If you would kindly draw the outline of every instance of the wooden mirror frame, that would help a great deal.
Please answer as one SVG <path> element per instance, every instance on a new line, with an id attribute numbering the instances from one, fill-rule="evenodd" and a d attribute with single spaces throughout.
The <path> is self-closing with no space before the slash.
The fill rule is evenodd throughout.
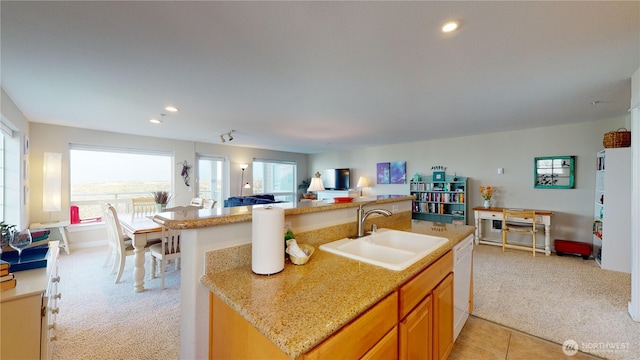
<path id="1" fill-rule="evenodd" d="M 574 188 L 575 182 L 575 156 L 551 156 L 547 157 L 536 157 L 534 160 L 534 188 L 565 189 Z"/>

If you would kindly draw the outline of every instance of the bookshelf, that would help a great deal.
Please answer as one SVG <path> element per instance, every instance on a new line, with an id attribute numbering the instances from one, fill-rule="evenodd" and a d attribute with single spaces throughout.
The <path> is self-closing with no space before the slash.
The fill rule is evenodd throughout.
<path id="1" fill-rule="evenodd" d="M 596 172 L 594 205 L 593 240 L 593 256 L 596 262 L 601 268 L 629 273 L 631 269 L 631 236 L 630 232 L 631 224 L 631 153 L 630 148 L 608 148 L 597 153 L 596 160 Z"/>
<path id="2" fill-rule="evenodd" d="M 430 175 L 428 181 L 410 181 L 410 192 L 415 198 L 412 205 L 412 217 L 413 219 L 437 222 L 467 224 L 467 214 L 466 203 L 467 195 L 466 191 L 467 187 L 467 177 L 446 175 L 443 180 L 433 180 Z"/>

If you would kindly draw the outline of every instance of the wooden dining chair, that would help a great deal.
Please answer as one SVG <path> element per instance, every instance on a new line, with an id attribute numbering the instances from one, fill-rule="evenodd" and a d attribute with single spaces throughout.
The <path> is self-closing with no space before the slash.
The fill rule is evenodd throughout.
<path id="1" fill-rule="evenodd" d="M 125 265 L 126 257 L 134 254 L 134 248 L 132 244 L 131 239 L 125 238 L 118 217 L 117 211 L 111 204 L 107 204 L 104 213 L 107 226 L 107 232 L 109 239 L 110 247 L 110 251 L 115 254 L 115 258 L 111 273 L 116 275 L 116 268 L 117 272 L 115 283 L 120 281 Z M 145 247 L 145 251 L 149 251 L 149 247 L 158 242 L 149 242 Z"/>
<path id="2" fill-rule="evenodd" d="M 196 207 L 202 208 L 203 204 L 203 199 L 201 198 L 192 198 L 190 204 L 188 205 L 193 206 L 198 206 Z"/>
<path id="3" fill-rule="evenodd" d="M 525 210 L 503 209 L 502 234 L 502 250 L 505 251 L 505 248 L 519 249 L 522 250 L 527 248 L 525 247 L 508 243 L 508 234 L 511 233 L 524 235 L 528 235 L 532 237 L 532 248 L 533 255 L 535 258 L 536 250 L 536 234 L 537 230 L 536 219 L 536 215 L 535 211 Z"/>
<path id="4" fill-rule="evenodd" d="M 130 206 L 131 206 L 131 210 L 132 218 L 135 217 L 150 216 L 156 213 L 157 208 L 155 201 L 153 197 L 144 197 L 140 198 L 132 198 Z"/>
<path id="5" fill-rule="evenodd" d="M 203 202 L 202 208 L 205 209 L 212 209 L 215 205 L 217 201 L 210 199 L 204 199 Z"/>
<path id="6" fill-rule="evenodd" d="M 104 217 L 103 218 L 106 224 L 107 235 L 108 245 L 108 252 L 103 265 L 105 267 L 109 264 L 112 257 L 115 259 L 112 271 L 113 273 L 118 265 L 118 248 L 119 246 L 115 239 L 117 239 L 117 234 L 113 234 L 114 228 L 110 225 L 110 221 L 109 214 L 107 211 L 108 207 L 113 205 L 109 204 L 105 204 L 102 209 Z M 126 246 L 132 246 L 132 239 L 129 237 L 123 234 L 123 239 Z"/>
<path id="7" fill-rule="evenodd" d="M 160 262 L 161 284 L 162 289 L 165 289 L 165 274 L 167 262 L 173 260 L 175 261 L 175 269 L 180 270 L 180 259 L 181 255 L 180 250 L 180 246 L 181 230 L 171 229 L 163 227 L 162 231 L 161 244 L 155 244 L 150 247 L 151 261 L 151 277 L 155 279 L 156 273 L 156 260 Z"/>

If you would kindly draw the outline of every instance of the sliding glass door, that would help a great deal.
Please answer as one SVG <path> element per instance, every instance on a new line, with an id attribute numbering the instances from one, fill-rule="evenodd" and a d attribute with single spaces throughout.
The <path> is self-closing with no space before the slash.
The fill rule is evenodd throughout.
<path id="1" fill-rule="evenodd" d="M 218 202 L 216 207 L 222 207 L 223 202 L 228 196 L 229 189 L 228 182 L 224 180 L 229 178 L 228 173 L 228 162 L 226 157 L 197 154 L 197 167 L 196 196 L 205 199 L 211 199 Z"/>

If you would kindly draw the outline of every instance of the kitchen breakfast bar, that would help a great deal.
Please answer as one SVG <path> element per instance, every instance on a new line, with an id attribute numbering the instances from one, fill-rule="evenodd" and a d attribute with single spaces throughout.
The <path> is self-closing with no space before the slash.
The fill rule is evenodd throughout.
<path id="1" fill-rule="evenodd" d="M 251 271 L 251 207 L 239 207 L 201 210 L 182 213 L 160 213 L 153 220 L 164 226 L 182 230 L 181 309 L 180 358 L 213 358 L 215 352 L 236 350 L 222 349 L 213 341 L 223 322 L 210 321 L 212 309 L 226 309 L 260 337 L 274 352 L 291 359 L 302 358 L 326 339 L 378 303 L 390 304 L 400 296 L 396 289 L 415 276 L 432 268 L 446 274 L 449 268 L 434 266 L 435 261 L 448 264 L 452 246 L 473 234 L 474 228 L 470 226 L 411 221 L 411 196 L 399 195 L 356 199 L 350 203 L 337 203 L 311 202 L 272 204 L 285 209 L 285 223 L 295 232 L 297 243 L 313 245 L 317 249 L 306 265 L 295 265 L 287 261 L 284 270 L 271 276 L 257 275 Z M 321 244 L 356 235 L 356 210 L 364 201 L 367 209 L 386 209 L 393 213 L 390 217 L 374 216 L 367 219 L 366 230 L 376 223 L 377 227 L 423 233 L 448 238 L 449 242 L 402 271 L 393 271 L 328 253 L 318 249 Z"/>

